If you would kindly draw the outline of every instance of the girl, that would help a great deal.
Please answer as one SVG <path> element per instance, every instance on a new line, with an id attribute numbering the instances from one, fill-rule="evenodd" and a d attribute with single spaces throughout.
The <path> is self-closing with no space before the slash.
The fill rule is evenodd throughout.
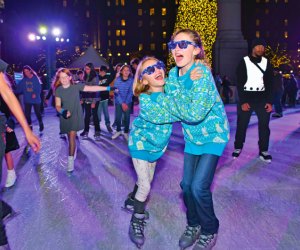
<path id="1" fill-rule="evenodd" d="M 41 82 L 36 73 L 30 66 L 26 65 L 23 68 L 23 78 L 17 86 L 16 93 L 17 94 L 23 94 L 25 110 L 25 115 L 28 123 L 31 128 L 32 128 L 31 113 L 32 106 L 34 107 L 34 111 L 38 120 L 39 124 L 39 130 L 41 133 L 44 129 L 40 106 L 41 108 L 41 95 L 42 87 Z"/>
<path id="2" fill-rule="evenodd" d="M 130 66 L 128 65 L 123 65 L 120 70 L 120 76 L 115 80 L 114 85 L 118 90 L 118 91 L 115 95 L 116 116 L 116 120 L 117 128 L 116 132 L 112 137 L 112 139 L 115 139 L 121 135 L 121 127 L 122 113 L 124 116 L 124 137 L 128 142 L 128 136 L 130 121 L 130 104 L 131 106 L 133 92 L 132 91 L 133 80 Z"/>
<path id="3" fill-rule="evenodd" d="M 144 242 L 144 221 L 148 215 L 145 211 L 145 203 L 150 191 L 151 183 L 153 178 L 157 160 L 162 156 L 165 151 L 169 141 L 170 135 L 172 131 L 172 122 L 179 121 L 178 117 L 171 115 L 167 110 L 155 102 L 156 98 L 160 100 L 164 103 L 165 107 L 171 110 L 173 107 L 182 106 L 179 102 L 179 97 L 183 94 L 188 97 L 188 92 L 182 89 L 178 89 L 171 98 L 163 93 L 163 89 L 165 82 L 165 67 L 162 62 L 153 57 L 149 57 L 142 60 L 139 65 L 135 76 L 133 89 L 134 95 L 139 97 L 140 105 L 140 114 L 133 122 L 132 129 L 129 136 L 129 140 L 128 144 L 134 167 L 137 174 L 137 182 L 132 193 L 129 194 L 124 206 L 129 210 L 133 209 L 133 213 L 130 224 L 129 233 L 131 239 L 139 248 Z M 198 121 L 199 118 L 189 114 L 185 115 L 181 115 L 190 122 Z M 193 78 L 200 77 L 196 69 L 191 76 Z M 183 103 L 185 109 L 189 109 L 189 106 Z M 182 110 L 175 112 L 181 114 Z M 191 103 L 191 98 L 190 100 L 185 103 Z"/>
<path id="4" fill-rule="evenodd" d="M 53 84 L 53 88 L 55 92 L 55 103 L 57 112 L 59 112 L 60 116 L 60 132 L 63 134 L 68 134 L 69 144 L 69 153 L 67 171 L 71 173 L 74 169 L 74 156 L 76 145 L 76 132 L 84 128 L 83 119 L 83 115 L 79 97 L 79 92 L 84 91 L 93 92 L 110 90 L 112 87 L 90 86 L 82 84 L 78 84 L 74 85 L 71 72 L 65 68 L 60 68 L 56 73 L 55 78 Z"/>
<path id="5" fill-rule="evenodd" d="M 87 139 L 89 130 L 90 121 L 91 113 L 93 117 L 93 121 L 95 128 L 95 132 L 94 136 L 95 140 L 100 140 L 100 127 L 98 114 L 98 110 L 100 98 L 99 93 L 82 93 L 82 99 L 84 110 L 85 117 L 84 118 L 84 130 L 80 135 L 85 139 Z M 99 84 L 99 78 L 97 74 L 93 64 L 88 62 L 85 66 L 84 71 L 84 80 L 86 85 L 93 86 L 98 86 Z"/>
<path id="6" fill-rule="evenodd" d="M 222 154 L 229 139 L 229 127 L 227 118 L 223 104 L 215 86 L 213 78 L 209 68 L 206 65 L 206 60 L 201 39 L 198 32 L 188 29 L 176 31 L 168 45 L 176 64 L 169 74 L 170 84 L 167 83 L 165 90 L 167 94 L 174 95 L 177 89 L 183 88 L 191 93 L 194 106 L 199 105 L 198 113 L 200 120 L 196 124 L 182 122 L 185 142 L 184 157 L 184 165 L 183 178 L 181 182 L 181 187 L 183 191 L 183 196 L 187 211 L 187 227 L 179 241 L 179 246 L 184 249 L 192 245 L 200 238 L 192 250 L 205 249 L 210 249 L 216 244 L 219 222 L 214 212 L 212 196 L 210 189 L 213 179 L 219 158 Z M 195 59 L 202 61 L 200 66 L 202 71 L 201 79 L 193 81 L 188 77 L 190 73 L 195 67 Z M 197 88 L 200 94 L 195 91 Z M 157 100 L 160 105 L 160 99 Z"/>

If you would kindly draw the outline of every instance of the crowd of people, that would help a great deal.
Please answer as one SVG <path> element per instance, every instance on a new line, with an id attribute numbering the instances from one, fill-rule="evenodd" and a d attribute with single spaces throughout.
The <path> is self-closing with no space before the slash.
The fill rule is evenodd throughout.
<path id="1" fill-rule="evenodd" d="M 185 229 L 179 240 L 179 247 L 183 250 L 193 245 L 193 250 L 210 249 L 216 244 L 219 226 L 219 221 L 214 211 L 211 187 L 218 162 L 229 140 L 230 131 L 224 104 L 228 104 L 233 93 L 228 75 L 221 78 L 219 74 L 213 76 L 203 48 L 203 43 L 196 30 L 182 29 L 174 33 L 168 46 L 176 65 L 167 73 L 163 62 L 152 56 L 139 60 L 135 58 L 128 64 L 118 64 L 114 67 L 101 66 L 98 72 L 93 63 L 87 63 L 74 76 L 68 68 L 61 68 L 57 70 L 50 90 L 44 101 L 47 102 L 52 95 L 59 120 L 60 134 L 68 136 L 68 159 L 67 172 L 73 173 L 76 150 L 76 137 L 79 130 L 81 139 L 88 139 L 91 120 L 94 127 L 94 137 L 96 141 L 101 139 L 101 130 L 100 126 L 102 113 L 107 131 L 114 140 L 122 135 L 128 143 L 128 147 L 137 176 L 136 184 L 125 199 L 124 208 L 132 213 L 129 225 L 129 234 L 131 241 L 139 247 L 143 245 L 145 240 L 144 232 L 145 220 L 149 219 L 149 214 L 146 208 L 146 202 L 149 195 L 157 163 L 167 149 L 172 131 L 172 124 L 179 121 L 182 125 L 185 145 L 184 151 L 183 176 L 180 185 L 182 189 L 187 221 Z M 288 98 L 285 97 L 282 77 L 277 69 L 273 69 L 268 59 L 264 57 L 266 42 L 262 39 L 254 39 L 251 45 L 251 53 L 243 58 L 237 67 L 237 128 L 235 137 L 233 158 L 239 158 L 245 142 L 247 128 L 253 111 L 257 114 L 259 126 L 259 159 L 270 164 L 272 157 L 268 151 L 270 134 L 269 123 L 273 103 L 276 111 L 274 117 L 282 117 L 282 102 L 288 99 L 291 105 L 295 105 L 294 95 L 287 91 Z M 33 106 L 38 121 L 40 133 L 45 130 L 40 107 L 43 101 L 41 97 L 41 82 L 33 69 L 27 65 L 23 67 L 23 78 L 13 91 L 17 94 L 23 94 L 25 117 L 15 97 L 11 100 L 7 97 L 14 96 L 8 86 L 9 80 L 0 72 L 1 113 L 1 133 L 15 137 L 1 142 L 1 156 L 7 160 L 8 173 L 5 186 L 10 187 L 14 185 L 16 177 L 10 152 L 19 148 L 18 141 L 14 134 L 14 125 L 10 109 L 24 130 L 29 144 L 37 152 L 40 147 L 39 141 L 32 131 L 31 110 Z M 114 96 L 115 119 L 112 125 L 108 110 L 111 92 Z M 139 104 L 139 113 L 130 126 L 130 117 L 137 97 Z M 7 245 L 4 225 L 0 219 L 0 245 Z M 12 214 L 12 208 L 2 202 L 0 206 L 0 218 L 4 217 L 4 206 L 8 207 L 6 214 Z M 292 76 L 286 86 L 295 86 L 294 80 Z"/>

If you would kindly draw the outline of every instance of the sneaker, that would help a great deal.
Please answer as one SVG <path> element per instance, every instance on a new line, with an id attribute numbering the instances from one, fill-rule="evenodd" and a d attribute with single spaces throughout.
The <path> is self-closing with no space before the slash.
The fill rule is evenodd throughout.
<path id="1" fill-rule="evenodd" d="M 217 238 L 217 234 L 212 234 L 207 235 L 201 234 L 198 241 L 195 245 L 193 249 L 194 250 L 211 250 L 214 246 L 216 244 Z"/>
<path id="2" fill-rule="evenodd" d="M 81 133 L 80 132 L 80 136 L 83 138 L 81 139 L 87 139 L 88 137 L 88 132 L 84 131 Z"/>
<path id="3" fill-rule="evenodd" d="M 128 136 L 128 133 L 124 133 L 123 135 L 126 140 L 127 142 L 129 138 Z"/>
<path id="4" fill-rule="evenodd" d="M 44 129 L 44 125 L 42 121 L 39 125 L 39 132 L 42 132 Z"/>
<path id="5" fill-rule="evenodd" d="M 67 172 L 73 172 L 74 170 L 74 156 L 68 156 L 68 159 Z"/>
<path id="6" fill-rule="evenodd" d="M 272 117 L 278 118 L 281 118 L 283 115 L 280 113 L 274 113 L 273 112 Z"/>
<path id="7" fill-rule="evenodd" d="M 259 154 L 259 158 L 263 161 L 269 163 L 271 163 L 272 159 L 272 156 L 266 151 L 261 152 Z"/>
<path id="8" fill-rule="evenodd" d="M 95 131 L 94 138 L 97 142 L 98 141 L 101 139 L 100 134 L 100 133 L 98 130 L 96 133 Z"/>
<path id="9" fill-rule="evenodd" d="M 121 131 L 117 131 L 112 137 L 112 139 L 115 139 L 121 135 Z"/>
<path id="10" fill-rule="evenodd" d="M 243 149 L 235 149 L 232 154 L 232 156 L 234 159 L 238 158 L 242 150 Z"/>
<path id="11" fill-rule="evenodd" d="M 113 131 L 110 125 L 105 126 L 107 127 L 107 130 L 109 133 L 113 133 Z"/>
<path id="12" fill-rule="evenodd" d="M 201 231 L 200 232 L 201 227 L 200 226 L 196 226 L 192 227 L 187 225 L 185 230 L 181 237 L 180 236 L 179 242 L 179 246 L 182 250 L 183 249 L 187 248 L 191 246 L 195 243 L 199 236 Z"/>
<path id="13" fill-rule="evenodd" d="M 7 172 L 7 176 L 5 186 L 6 187 L 8 188 L 13 186 L 15 184 L 17 177 L 14 169 L 12 170 L 8 170 Z"/>

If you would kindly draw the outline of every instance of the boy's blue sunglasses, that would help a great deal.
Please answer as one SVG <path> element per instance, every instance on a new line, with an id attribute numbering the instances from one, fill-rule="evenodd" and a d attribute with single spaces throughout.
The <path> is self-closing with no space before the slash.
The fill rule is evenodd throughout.
<path id="1" fill-rule="evenodd" d="M 184 40 L 180 40 L 182 41 L 175 41 L 177 42 L 171 41 L 169 42 L 168 45 L 169 50 L 174 50 L 176 48 L 177 44 L 180 49 L 185 49 L 189 46 L 187 45 L 192 45 L 196 47 L 200 47 L 195 43 L 190 41 Z"/>
<path id="2" fill-rule="evenodd" d="M 150 75 L 154 73 L 155 72 L 155 68 L 160 69 L 165 69 L 165 64 L 161 61 L 156 61 L 158 62 L 145 68 L 140 75 L 139 79 L 140 81 L 145 74 Z"/>

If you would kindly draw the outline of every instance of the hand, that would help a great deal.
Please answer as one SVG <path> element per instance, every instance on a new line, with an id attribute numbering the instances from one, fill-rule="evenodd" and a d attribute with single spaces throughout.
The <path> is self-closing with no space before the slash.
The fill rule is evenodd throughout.
<path id="1" fill-rule="evenodd" d="M 96 105 L 94 104 L 96 103 L 92 103 L 91 106 L 92 109 L 94 109 Z"/>
<path id="2" fill-rule="evenodd" d="M 46 108 L 48 105 L 48 100 L 46 98 L 44 101 Z"/>
<path id="3" fill-rule="evenodd" d="M 191 80 L 194 80 L 192 81 L 200 79 L 202 77 L 202 73 L 203 73 L 201 69 L 198 67 L 197 67 L 191 71 L 190 76 Z"/>
<path id="4" fill-rule="evenodd" d="M 13 129 L 7 126 L 6 128 L 6 132 L 10 133 L 14 131 Z"/>
<path id="5" fill-rule="evenodd" d="M 39 151 L 41 147 L 40 140 L 33 134 L 31 130 L 30 129 L 26 135 L 26 138 L 29 144 L 33 150 L 34 152 L 38 152 Z"/>
<path id="6" fill-rule="evenodd" d="M 80 100 L 80 104 L 82 105 L 83 104 L 83 100 Z"/>
<path id="7" fill-rule="evenodd" d="M 249 111 L 251 107 L 250 107 L 249 103 L 245 103 L 241 105 L 242 111 Z"/>
<path id="8" fill-rule="evenodd" d="M 128 109 L 128 105 L 126 103 L 122 103 L 122 109 L 125 113 Z"/>
<path id="9" fill-rule="evenodd" d="M 63 110 L 63 112 L 61 114 L 63 118 L 68 119 L 71 115 L 70 111 L 66 110 Z"/>
<path id="10" fill-rule="evenodd" d="M 118 88 L 114 86 L 111 86 L 110 89 L 112 91 L 118 90 Z"/>
<path id="11" fill-rule="evenodd" d="M 268 113 L 272 111 L 272 105 L 268 103 L 265 105 L 266 112 L 268 112 Z"/>

